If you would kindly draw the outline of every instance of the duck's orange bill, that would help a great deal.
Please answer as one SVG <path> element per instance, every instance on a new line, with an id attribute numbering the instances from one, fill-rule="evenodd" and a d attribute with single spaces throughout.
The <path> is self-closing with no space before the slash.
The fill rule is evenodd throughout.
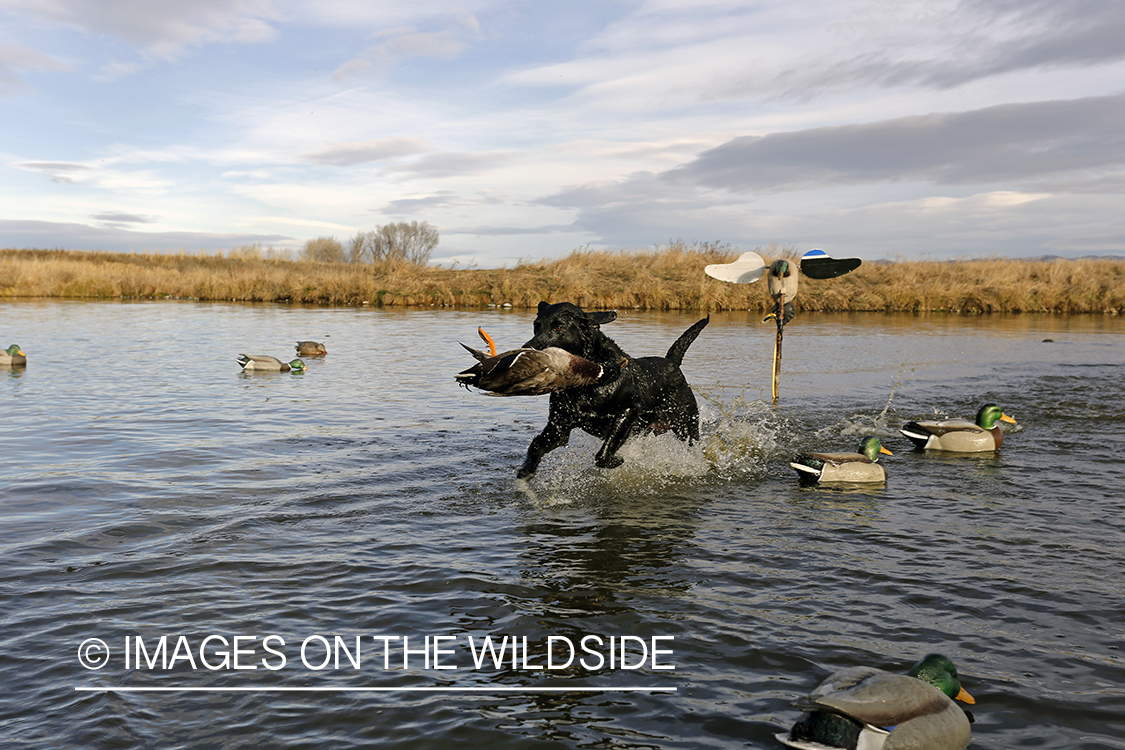
<path id="1" fill-rule="evenodd" d="M 955 698 L 969 704 L 975 704 L 975 700 L 963 687 Z"/>
<path id="2" fill-rule="evenodd" d="M 881 446 L 880 449 L 879 453 L 889 455 L 894 455 L 890 450 L 886 448 Z"/>
<path id="3" fill-rule="evenodd" d="M 1015 424 L 1016 420 L 1012 417 L 1008 415 L 1002 413 L 1000 420 L 1006 422 Z"/>
<path id="4" fill-rule="evenodd" d="M 492 338 L 486 333 L 482 327 L 478 327 L 478 335 L 488 344 L 490 356 L 496 356 L 497 353 L 495 344 Z"/>

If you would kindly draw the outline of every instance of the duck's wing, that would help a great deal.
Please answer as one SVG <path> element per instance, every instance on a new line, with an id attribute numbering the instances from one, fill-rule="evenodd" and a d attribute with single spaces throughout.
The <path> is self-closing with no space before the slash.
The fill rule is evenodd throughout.
<path id="1" fill-rule="evenodd" d="M 492 356 L 461 343 L 478 361 L 477 364 L 457 374 L 455 378 L 460 384 L 491 391 L 499 395 L 532 395 L 523 393 L 519 388 L 520 381 L 534 374 L 533 369 L 529 367 L 530 362 L 539 352 L 533 349 L 517 349 Z"/>
<path id="2" fill-rule="evenodd" d="M 705 273 L 711 277 L 723 281 L 740 284 L 754 283 L 766 273 L 766 266 L 761 256 L 752 251 L 742 254 L 735 262 L 724 264 L 713 264 L 705 267 Z"/>
<path id="3" fill-rule="evenodd" d="M 253 355 L 239 354 L 237 360 L 244 369 L 278 370 L 279 371 L 283 369 L 283 363 L 277 358 L 267 355 Z"/>
<path id="4" fill-rule="evenodd" d="M 923 449 L 937 446 L 942 437 L 954 433 L 977 433 L 985 431 L 975 424 L 966 420 L 954 419 L 955 420 L 931 421 L 912 421 L 903 425 L 899 432 L 913 442 L 915 446 Z"/>
<path id="5" fill-rule="evenodd" d="M 819 460 L 826 463 L 838 466 L 842 464 L 854 462 L 867 463 L 874 463 L 862 454 L 856 453 L 810 453 L 804 454 L 798 458 L 807 457 Z"/>
<path id="6" fill-rule="evenodd" d="M 800 261 L 800 270 L 811 279 L 830 279 L 846 274 L 862 265 L 862 260 L 857 258 L 847 258 L 837 259 L 829 256 L 821 251 L 819 255 L 814 255 L 814 250 L 804 255 Z"/>
<path id="7" fill-rule="evenodd" d="M 903 427 L 914 427 L 917 431 L 939 436 L 954 432 L 984 432 L 983 428 L 970 421 L 961 419 L 951 419 L 938 421 L 914 421 Z"/>
<path id="8" fill-rule="evenodd" d="M 940 690 L 914 677 L 890 673 L 870 667 L 857 667 L 836 673 L 823 682 L 806 698 L 797 704 L 805 710 L 827 709 L 850 716 L 864 723 L 880 727 L 892 727 L 920 717 L 941 713 L 947 709 L 951 702 Z"/>

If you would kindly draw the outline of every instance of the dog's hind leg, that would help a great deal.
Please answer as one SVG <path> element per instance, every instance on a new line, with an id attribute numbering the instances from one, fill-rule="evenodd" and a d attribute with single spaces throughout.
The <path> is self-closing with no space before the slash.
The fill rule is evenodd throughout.
<path id="1" fill-rule="evenodd" d="M 563 428 L 553 422 L 549 421 L 544 430 L 532 440 L 523 463 L 517 474 L 517 479 L 525 479 L 535 474 L 541 461 L 545 454 L 557 448 L 568 444 L 571 428 Z"/>
<path id="2" fill-rule="evenodd" d="M 601 468 L 615 468 L 624 463 L 624 459 L 617 455 L 618 450 L 629 436 L 637 418 L 637 410 L 628 408 L 615 419 L 602 446 L 595 457 L 595 465 Z"/>
<path id="3" fill-rule="evenodd" d="M 671 422 L 671 428 L 674 435 L 679 439 L 691 445 L 700 440 L 700 429 L 698 407 L 693 403 L 689 406 L 685 405 L 681 411 L 675 415 Z"/>

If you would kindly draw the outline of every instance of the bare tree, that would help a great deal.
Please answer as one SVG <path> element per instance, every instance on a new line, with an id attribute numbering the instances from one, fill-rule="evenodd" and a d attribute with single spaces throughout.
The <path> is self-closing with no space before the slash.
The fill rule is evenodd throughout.
<path id="1" fill-rule="evenodd" d="M 373 240 L 374 232 L 359 231 L 351 239 L 348 246 L 347 257 L 348 262 L 353 263 L 373 262 Z"/>
<path id="2" fill-rule="evenodd" d="M 439 232 L 427 222 L 400 222 L 382 225 L 371 231 L 357 233 L 349 243 L 349 259 L 353 262 L 378 262 L 388 260 L 402 260 L 414 265 L 426 265 L 439 241 Z"/>
<path id="3" fill-rule="evenodd" d="M 306 242 L 303 248 L 302 255 L 307 260 L 326 262 L 345 262 L 346 258 L 343 246 L 335 237 L 320 237 Z"/>

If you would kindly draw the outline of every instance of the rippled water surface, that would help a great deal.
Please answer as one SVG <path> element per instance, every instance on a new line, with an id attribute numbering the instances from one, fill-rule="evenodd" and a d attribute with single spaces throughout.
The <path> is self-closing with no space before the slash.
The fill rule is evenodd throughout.
<path id="1" fill-rule="evenodd" d="M 773 328 L 745 314 L 717 314 L 687 355 L 684 369 L 702 404 L 704 440 L 691 448 L 662 435 L 630 444 L 620 470 L 594 469 L 595 440 L 577 432 L 526 486 L 513 478 L 529 441 L 546 423 L 546 398 L 495 398 L 455 387 L 452 375 L 473 362 L 457 342 L 476 344 L 479 323 L 506 349 L 531 337 L 531 312 L 313 308 L 180 302 L 0 302 L 0 344 L 19 343 L 29 357 L 27 369 L 0 370 L 0 509 L 0 745 L 6 748 L 770 748 L 799 714 L 790 704 L 835 669 L 862 664 L 902 671 L 929 650 L 951 655 L 975 698 L 972 748 L 1125 748 L 1125 321 L 1109 317 L 801 315 L 786 329 L 780 401 L 768 404 Z M 999 453 L 968 456 L 916 453 L 894 428 L 912 418 L 973 415 L 988 400 L 1018 418 Z M 800 488 L 786 461 L 799 449 L 851 450 L 870 432 L 893 451 L 885 487 Z M 633 355 L 661 354 L 695 316 L 625 312 L 604 329 Z M 609 669 L 607 647 L 564 669 L 542 670 L 546 646 L 587 637 L 625 639 L 635 665 L 642 641 L 668 650 L 638 669 Z M 297 339 L 324 340 L 330 353 L 301 374 L 243 374 L 234 358 L 240 352 L 288 357 Z M 475 666 L 468 642 L 508 636 L 528 643 L 528 657 Z M 105 641 L 110 657 L 99 670 L 84 669 L 79 646 L 92 637 Z M 222 644 L 238 638 L 241 655 L 223 667 Z M 241 689 L 129 693 L 135 687 Z M 348 651 L 320 666 L 337 635 Z"/>

